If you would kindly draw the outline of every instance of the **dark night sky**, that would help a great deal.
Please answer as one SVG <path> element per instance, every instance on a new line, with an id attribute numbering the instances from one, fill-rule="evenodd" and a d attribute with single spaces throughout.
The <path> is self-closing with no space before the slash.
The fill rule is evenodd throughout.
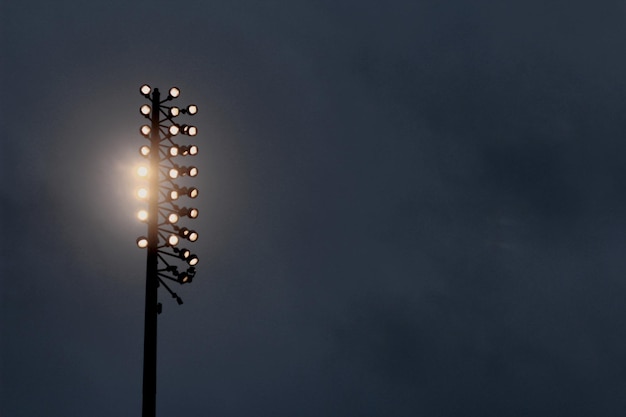
<path id="1" fill-rule="evenodd" d="M 626 108 L 626 6 L 623 1 L 245 1 L 32 1 L 1 3 L 0 78 L 2 82 L 0 175 L 2 220 L 0 336 L 0 416 L 139 416 L 141 411 L 145 254 L 134 245 L 146 227 L 135 219 L 133 164 L 139 163 L 141 84 L 182 88 L 180 103 L 198 103 L 199 185 L 199 272 L 193 284 L 176 289 L 186 302 L 180 307 L 163 292 L 164 315 L 159 316 L 158 415 L 191 417 L 448 416 L 620 416 L 626 408 Z"/>

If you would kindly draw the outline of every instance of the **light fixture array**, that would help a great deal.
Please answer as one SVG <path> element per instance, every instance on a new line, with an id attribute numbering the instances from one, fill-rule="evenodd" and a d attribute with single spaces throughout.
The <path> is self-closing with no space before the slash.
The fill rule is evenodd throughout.
<path id="1" fill-rule="evenodd" d="M 182 305 L 182 300 L 163 280 L 168 280 L 180 284 L 190 283 L 194 279 L 199 257 L 183 246 L 183 242 L 194 243 L 198 238 L 198 232 L 180 224 L 183 218 L 196 219 L 199 214 L 198 208 L 184 206 L 184 200 L 192 201 L 200 194 L 197 188 L 187 184 L 181 185 L 174 181 L 186 181 L 185 177 L 196 177 L 199 169 L 192 165 L 180 165 L 176 159 L 198 155 L 198 146 L 191 144 L 182 145 L 173 141 L 176 136 L 197 136 L 198 130 L 196 126 L 178 123 L 174 119 L 182 115 L 195 115 L 199 108 L 194 104 L 181 108 L 168 104 L 180 95 L 180 90 L 173 86 L 165 99 L 161 100 L 159 91 L 146 84 L 140 88 L 140 93 L 151 103 L 140 106 L 140 113 L 150 122 L 140 127 L 140 132 L 151 144 L 140 146 L 139 153 L 147 160 L 147 164 L 139 166 L 136 174 L 148 184 L 137 189 L 136 195 L 139 199 L 148 203 L 148 210 L 142 209 L 136 214 L 139 220 L 148 224 L 148 236 L 137 237 L 137 246 L 148 250 L 148 263 L 150 264 L 151 254 L 157 265 L 155 270 L 159 283 Z"/>

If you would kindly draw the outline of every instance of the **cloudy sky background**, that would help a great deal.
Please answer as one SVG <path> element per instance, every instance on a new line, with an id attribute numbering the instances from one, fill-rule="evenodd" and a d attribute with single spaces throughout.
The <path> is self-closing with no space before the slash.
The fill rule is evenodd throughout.
<path id="1" fill-rule="evenodd" d="M 141 413 L 145 253 L 135 247 L 135 238 L 146 230 L 135 218 L 133 166 L 140 161 L 140 84 L 181 88 L 180 104 L 198 103 L 197 155 L 200 218 L 192 223 L 201 235 L 194 248 L 201 260 L 194 284 L 176 289 L 186 303 L 180 307 L 164 292 L 159 320 L 158 416 L 554 416 L 618 416 L 626 406 L 626 168 L 623 162 L 626 151 L 626 5 L 620 1 L 413 1 L 216 1 L 58 1 L 4 2 L 1 7 L 1 196 L 2 222 L 0 340 L 0 414 L 8 416 L 133 416 Z"/>

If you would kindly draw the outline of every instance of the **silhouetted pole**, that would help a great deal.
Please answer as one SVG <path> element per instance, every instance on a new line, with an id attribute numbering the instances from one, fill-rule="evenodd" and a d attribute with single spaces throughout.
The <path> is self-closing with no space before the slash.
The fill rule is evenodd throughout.
<path id="1" fill-rule="evenodd" d="M 178 224 L 181 218 L 197 219 L 200 210 L 193 207 L 179 207 L 179 198 L 195 199 L 199 192 L 196 187 L 177 184 L 175 180 L 185 177 L 194 177 L 198 175 L 198 168 L 194 166 L 180 166 L 173 160 L 178 157 L 191 157 L 198 154 L 198 146 L 192 144 L 182 145 L 174 142 L 173 137 L 179 135 L 192 137 L 197 135 L 198 130 L 196 126 L 176 123 L 175 118 L 181 115 L 194 116 L 199 108 L 193 103 L 182 109 L 167 103 L 179 96 L 180 90 L 176 87 L 171 87 L 166 98 L 162 101 L 159 90 L 145 84 L 140 87 L 140 92 L 151 103 L 140 106 L 140 113 L 151 122 L 141 126 L 140 132 L 150 142 L 150 146 L 142 145 L 139 150 L 141 155 L 149 161 L 149 168 L 142 164 L 137 171 L 138 176 L 147 181 L 147 187 L 138 188 L 137 193 L 139 199 L 148 203 L 147 210 L 142 209 L 136 214 L 139 220 L 147 223 L 148 229 L 147 236 L 137 237 L 137 247 L 147 250 L 146 289 L 144 336 L 144 348 L 142 410 L 142 417 L 156 417 L 157 328 L 157 315 L 161 313 L 162 306 L 158 301 L 158 289 L 163 288 L 181 305 L 183 301 L 164 280 L 168 280 L 181 285 L 191 283 L 195 275 L 199 258 L 188 249 L 177 247 L 181 240 L 195 242 L 198 238 L 198 232 Z M 174 262 L 184 262 L 183 270 Z"/>
<path id="2" fill-rule="evenodd" d="M 155 151 L 150 154 L 149 198 L 148 207 L 148 236 L 146 282 L 144 345 L 143 394 L 142 417 L 156 417 L 156 383 L 157 347 L 158 283 L 158 247 L 159 243 L 158 230 L 159 168 L 159 152 Z M 152 97 L 151 133 L 150 137 L 151 149 L 158 151 L 161 139 L 159 132 L 160 102 L 160 94 L 158 89 L 154 89 Z"/>

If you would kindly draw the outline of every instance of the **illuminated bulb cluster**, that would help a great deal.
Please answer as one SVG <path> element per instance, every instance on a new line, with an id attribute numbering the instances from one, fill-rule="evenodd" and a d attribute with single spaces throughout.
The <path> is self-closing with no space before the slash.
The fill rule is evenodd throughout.
<path id="1" fill-rule="evenodd" d="M 159 262 L 165 264 L 164 268 L 159 267 L 159 279 L 166 278 L 182 284 L 192 282 L 199 258 L 188 249 L 178 247 L 181 241 L 194 242 L 198 240 L 198 233 L 190 228 L 179 225 L 183 218 L 196 219 L 200 211 L 194 207 L 182 207 L 176 204 L 181 198 L 194 199 L 199 195 L 198 189 L 192 186 L 182 186 L 173 182 L 184 177 L 195 177 L 199 174 L 196 166 L 180 165 L 174 162 L 174 158 L 193 156 L 198 155 L 198 146 L 192 144 L 182 145 L 175 143 L 172 139 L 176 135 L 197 136 L 198 130 L 196 126 L 174 122 L 174 118 L 184 115 L 195 115 L 198 111 L 197 105 L 192 104 L 182 108 L 165 103 L 179 97 L 180 90 L 173 86 L 168 92 L 167 96 L 163 101 L 158 90 L 144 84 L 139 91 L 150 102 L 139 107 L 140 114 L 150 121 L 140 127 L 140 133 L 150 141 L 150 145 L 141 146 L 138 153 L 150 163 L 138 167 L 136 172 L 139 177 L 148 181 L 153 188 L 158 176 L 159 190 L 143 186 L 136 189 L 136 195 L 139 200 L 158 205 L 156 209 L 140 210 L 136 214 L 139 220 L 148 224 L 148 236 L 158 235 L 158 242 L 151 242 L 145 237 L 138 237 L 137 242 L 138 247 L 158 251 Z M 184 262 L 186 270 L 179 272 L 178 266 L 172 264 L 170 258 Z M 158 213 L 157 219 L 150 218 L 150 213 Z M 156 228 L 156 233 L 150 233 L 151 228 Z"/>

